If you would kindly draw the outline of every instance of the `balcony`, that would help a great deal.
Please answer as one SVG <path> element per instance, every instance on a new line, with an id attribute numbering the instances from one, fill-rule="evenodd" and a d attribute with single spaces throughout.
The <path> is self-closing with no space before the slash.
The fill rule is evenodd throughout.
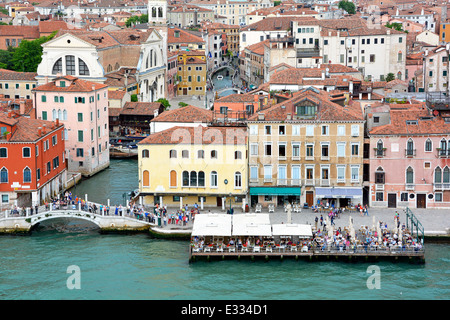
<path id="1" fill-rule="evenodd" d="M 375 190 L 378 191 L 384 191 L 385 187 L 384 184 L 375 184 Z"/>
<path id="2" fill-rule="evenodd" d="M 407 183 L 405 186 L 405 190 L 414 190 L 415 188 L 415 184 L 411 184 Z"/>
<path id="3" fill-rule="evenodd" d="M 320 179 L 320 186 L 325 186 L 323 187 L 327 186 L 330 186 L 330 179 Z"/>
<path id="4" fill-rule="evenodd" d="M 416 155 L 416 149 L 405 149 L 405 156 L 409 158 L 415 157 Z"/>
<path id="5" fill-rule="evenodd" d="M 378 158 L 381 158 L 386 156 L 386 148 L 374 148 L 374 156 Z"/>
<path id="6" fill-rule="evenodd" d="M 438 148 L 437 151 L 437 156 L 440 158 L 450 158 L 450 149 L 448 150 Z"/>
<path id="7" fill-rule="evenodd" d="M 436 190 L 450 190 L 450 182 L 446 182 L 442 183 L 433 183 L 433 189 Z"/>

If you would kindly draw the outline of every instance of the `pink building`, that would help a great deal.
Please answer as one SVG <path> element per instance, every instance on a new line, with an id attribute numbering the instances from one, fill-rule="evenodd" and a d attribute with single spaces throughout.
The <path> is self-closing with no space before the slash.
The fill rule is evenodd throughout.
<path id="1" fill-rule="evenodd" d="M 83 80 L 67 75 L 56 78 L 50 82 L 37 87 L 33 90 L 36 110 L 36 118 L 44 120 L 58 120 L 65 125 L 64 137 L 66 146 L 66 155 L 68 159 L 68 172 L 79 172 L 85 176 L 90 176 L 109 166 L 109 139 L 108 116 L 108 85 Z"/>
<path id="2" fill-rule="evenodd" d="M 373 207 L 388 207 L 395 208 L 399 207 L 422 208 L 450 208 L 450 123 L 439 116 L 433 116 L 425 106 L 417 105 L 391 105 L 390 116 L 390 123 L 373 128 L 370 132 L 370 189 L 369 204 Z"/>

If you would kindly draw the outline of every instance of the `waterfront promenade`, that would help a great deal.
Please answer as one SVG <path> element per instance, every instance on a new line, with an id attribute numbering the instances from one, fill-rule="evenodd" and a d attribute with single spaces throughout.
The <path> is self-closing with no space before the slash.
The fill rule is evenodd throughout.
<path id="1" fill-rule="evenodd" d="M 353 220 L 353 225 L 357 228 L 364 226 L 372 227 L 373 219 L 374 215 L 377 222 L 381 221 L 390 227 L 394 227 L 394 216 L 397 211 L 399 215 L 401 224 L 406 223 L 406 214 L 403 209 L 399 208 L 395 209 L 387 208 L 369 208 L 369 215 L 361 216 L 359 212 L 343 212 L 338 219 L 334 219 L 334 229 L 348 227 L 349 223 L 349 215 Z M 450 212 L 447 210 L 431 209 L 410 209 L 424 227 L 425 237 L 438 237 L 436 236 L 450 237 Z M 323 220 L 326 222 L 327 212 L 320 213 L 316 213 L 309 209 L 302 209 L 300 213 L 291 213 L 292 223 L 297 224 L 309 224 L 314 226 L 316 216 L 319 220 L 318 227 L 320 227 L 320 217 L 323 216 Z M 271 224 L 276 224 L 287 223 L 287 213 L 285 213 L 283 208 L 276 208 L 274 212 L 269 215 Z M 191 219 L 185 226 L 172 224 L 168 224 L 160 228 L 169 234 L 172 229 L 174 233 L 183 230 L 191 230 L 193 224 Z M 200 214 L 205 213 L 226 213 L 219 209 L 208 208 L 200 211 Z M 173 208 L 169 207 L 167 210 L 169 214 L 176 212 L 178 208 Z M 243 214 L 242 210 L 236 208 L 233 214 Z M 269 210 L 263 208 L 261 213 L 267 213 Z M 254 213 L 254 208 L 250 208 L 250 213 Z"/>

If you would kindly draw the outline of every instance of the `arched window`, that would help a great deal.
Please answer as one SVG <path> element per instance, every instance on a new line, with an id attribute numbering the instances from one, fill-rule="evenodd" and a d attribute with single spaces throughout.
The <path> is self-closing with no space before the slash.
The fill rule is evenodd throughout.
<path id="1" fill-rule="evenodd" d="M 440 148 L 439 155 L 444 156 L 447 154 L 447 143 L 445 139 L 442 139 L 440 143 Z"/>
<path id="2" fill-rule="evenodd" d="M 380 140 L 382 139 L 378 140 L 376 147 L 376 156 L 384 156 L 384 145 L 382 140 Z"/>
<path id="3" fill-rule="evenodd" d="M 170 187 L 176 187 L 177 185 L 177 172 L 175 170 L 171 170 L 173 171 L 170 171 Z"/>
<path id="4" fill-rule="evenodd" d="M 378 184 L 384 184 L 385 182 L 385 173 L 382 167 L 378 167 L 375 173 L 375 183 Z"/>
<path id="5" fill-rule="evenodd" d="M 204 159 L 204 150 L 198 150 L 197 155 L 198 159 Z"/>
<path id="6" fill-rule="evenodd" d="M 23 182 L 26 183 L 31 183 L 31 171 L 27 166 L 23 171 Z"/>
<path id="7" fill-rule="evenodd" d="M 414 143 L 412 139 L 410 138 L 407 142 L 406 155 L 409 156 L 414 156 Z"/>
<path id="8" fill-rule="evenodd" d="M 217 159 L 217 150 L 212 150 L 211 153 L 211 159 Z"/>
<path id="9" fill-rule="evenodd" d="M 161 17 L 162 19 L 163 15 L 163 10 L 160 6 L 158 9 L 158 17 Z"/>
<path id="10" fill-rule="evenodd" d="M 409 167 L 408 167 L 406 171 L 406 184 L 414 184 L 414 172 L 413 168 Z"/>
<path id="11" fill-rule="evenodd" d="M 449 167 L 446 166 L 443 171 L 443 183 L 447 183 L 446 184 L 450 183 L 450 171 Z M 447 187 L 448 189 L 448 186 Z"/>
<path id="12" fill-rule="evenodd" d="M 61 120 L 67 120 L 67 111 L 65 108 L 63 111 L 63 119 Z"/>
<path id="13" fill-rule="evenodd" d="M 182 178 L 182 186 L 189 186 L 189 172 L 187 171 L 183 171 Z"/>
<path id="14" fill-rule="evenodd" d="M 203 171 L 199 171 L 198 174 L 198 187 L 204 187 L 205 185 L 205 173 Z"/>
<path id="15" fill-rule="evenodd" d="M 55 63 L 53 66 L 52 70 L 52 74 L 55 75 L 59 73 L 62 73 L 62 58 L 59 58 Z"/>
<path id="16" fill-rule="evenodd" d="M 234 159 L 242 159 L 242 155 L 241 151 L 235 151 L 234 155 Z"/>
<path id="17" fill-rule="evenodd" d="M 183 150 L 182 153 L 182 158 L 189 158 L 189 151 L 187 150 Z"/>
<path id="18" fill-rule="evenodd" d="M 197 172 L 193 171 L 191 171 L 190 176 L 190 184 L 191 188 L 193 186 L 197 186 Z"/>
<path id="19" fill-rule="evenodd" d="M 145 149 L 143 150 L 142 151 L 142 158 L 149 158 L 149 150 Z"/>
<path id="20" fill-rule="evenodd" d="M 431 139 L 428 138 L 425 143 L 425 151 L 427 152 L 431 152 L 432 150 L 432 143 Z"/>
<path id="21" fill-rule="evenodd" d="M 143 187 L 148 187 L 150 186 L 150 182 L 149 171 L 145 170 L 144 172 L 143 170 Z"/>
<path id="22" fill-rule="evenodd" d="M 84 75 L 89 76 L 90 74 L 89 69 L 87 65 L 83 60 L 79 58 L 78 60 L 79 66 L 79 75 Z"/>
<path id="23" fill-rule="evenodd" d="M 62 120 L 62 112 L 59 108 L 57 115 L 57 119 Z M 64 97 L 59 97 L 62 98 Z"/>
<path id="24" fill-rule="evenodd" d="M 241 188 L 242 186 L 242 177 L 240 172 L 235 172 L 235 188 Z"/>
<path id="25" fill-rule="evenodd" d="M 120 66 L 118 62 L 116 62 L 115 66 L 115 70 L 119 70 L 120 68 Z"/>
<path id="26" fill-rule="evenodd" d="M 244 32 L 242 35 L 242 42 L 246 42 L 246 35 Z"/>
<path id="27" fill-rule="evenodd" d="M 108 65 L 107 69 L 107 73 L 109 73 L 113 71 L 113 69 L 111 65 Z"/>
<path id="28" fill-rule="evenodd" d="M 52 119 L 55 120 L 56 120 L 57 116 L 57 114 L 56 109 L 53 109 L 52 112 Z"/>
<path id="29" fill-rule="evenodd" d="M 152 17 L 156 17 L 157 15 L 157 10 L 154 6 L 152 9 Z"/>
<path id="30" fill-rule="evenodd" d="M 218 185 L 218 175 L 216 171 L 212 171 L 211 174 L 211 184 L 210 182 L 211 187 L 217 187 Z"/>
<path id="31" fill-rule="evenodd" d="M 8 171 L 4 166 L 0 171 L 0 183 L 8 183 Z"/>
<path id="32" fill-rule="evenodd" d="M 169 157 L 172 158 L 177 158 L 177 151 L 175 150 L 170 150 L 169 153 Z"/>
<path id="33" fill-rule="evenodd" d="M 435 168 L 434 175 L 434 183 L 442 183 L 442 171 L 440 167 L 436 167 L 438 168 Z"/>

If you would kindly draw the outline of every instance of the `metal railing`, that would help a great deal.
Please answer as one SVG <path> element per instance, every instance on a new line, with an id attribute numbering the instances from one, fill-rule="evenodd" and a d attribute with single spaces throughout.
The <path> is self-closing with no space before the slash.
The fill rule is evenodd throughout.
<path id="1" fill-rule="evenodd" d="M 287 179 L 288 178 L 281 179 L 273 177 L 274 178 L 249 178 L 249 186 L 255 186 L 270 183 L 273 185 L 282 186 L 330 186 L 340 184 L 348 184 L 346 185 L 361 184 L 363 179 L 360 177 L 357 179 L 296 179 L 291 179 L 293 178 Z"/>

